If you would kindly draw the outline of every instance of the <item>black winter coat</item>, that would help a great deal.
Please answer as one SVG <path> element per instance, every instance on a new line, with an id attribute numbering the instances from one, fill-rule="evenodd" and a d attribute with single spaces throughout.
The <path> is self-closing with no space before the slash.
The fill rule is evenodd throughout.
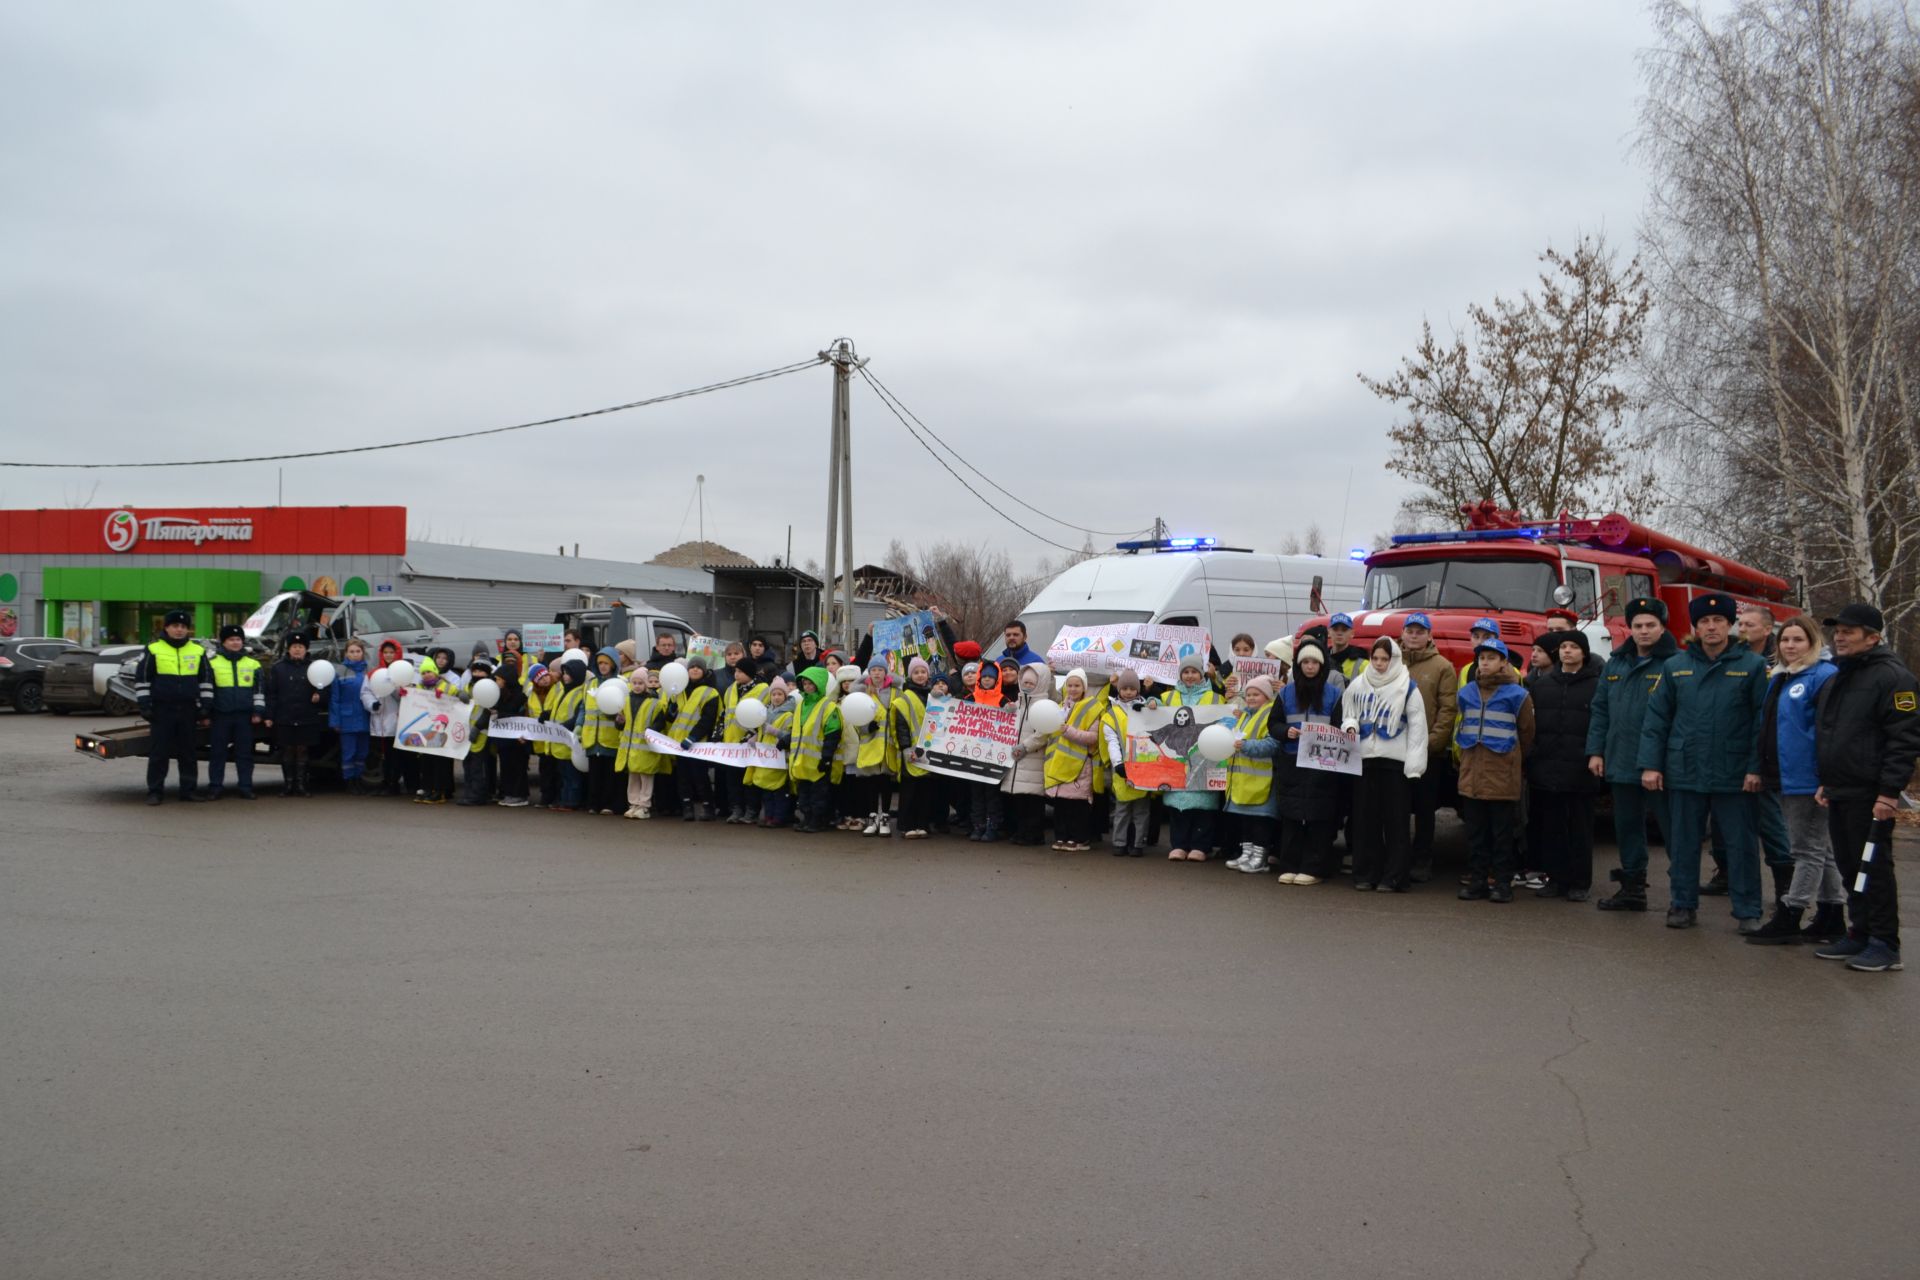
<path id="1" fill-rule="evenodd" d="M 1819 781 L 1825 789 L 1841 797 L 1898 796 L 1911 779 L 1920 750 L 1920 681 L 1884 643 L 1863 654 L 1834 660 L 1838 671 L 1823 684 L 1818 694 L 1815 738 Z"/>
<path id="2" fill-rule="evenodd" d="M 1593 700 L 1600 685 L 1601 663 L 1590 657 L 1578 672 L 1568 673 L 1558 668 L 1530 677 L 1525 684 L 1534 705 L 1535 735 L 1532 748 L 1526 755 L 1525 766 L 1530 785 L 1544 791 L 1563 793 L 1597 792 L 1603 784 L 1588 771 L 1587 741 Z"/>
<path id="3" fill-rule="evenodd" d="M 311 660 L 297 662 L 283 658 L 267 669 L 264 675 L 264 719 L 272 721 L 274 725 L 303 726 L 323 724 L 327 718 L 327 692 L 315 689 L 309 682 L 307 672 Z"/>

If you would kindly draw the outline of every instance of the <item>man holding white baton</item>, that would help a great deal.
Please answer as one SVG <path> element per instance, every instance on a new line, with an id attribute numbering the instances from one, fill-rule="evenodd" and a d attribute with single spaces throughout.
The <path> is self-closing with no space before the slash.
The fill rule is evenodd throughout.
<path id="1" fill-rule="evenodd" d="M 1892 842 L 1892 820 L 1920 755 L 1920 683 L 1883 641 L 1884 617 L 1870 604 L 1852 603 L 1827 620 L 1837 671 L 1818 692 L 1815 746 L 1820 787 L 1816 798 L 1826 806 L 1834 854 L 1848 891 L 1848 936 L 1815 952 L 1818 958 L 1844 960 L 1850 969 L 1871 973 L 1902 969 Z"/>

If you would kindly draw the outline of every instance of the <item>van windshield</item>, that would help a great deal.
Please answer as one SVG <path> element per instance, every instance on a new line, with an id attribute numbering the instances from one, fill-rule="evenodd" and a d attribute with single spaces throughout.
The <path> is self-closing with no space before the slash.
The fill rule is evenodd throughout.
<path id="1" fill-rule="evenodd" d="M 1363 607 L 1370 610 L 1443 608 L 1513 610 L 1543 612 L 1554 605 L 1550 594 L 1559 581 L 1551 562 L 1538 559 L 1461 558 L 1414 561 L 1394 561 L 1375 565 L 1368 570 Z"/>
<path id="2" fill-rule="evenodd" d="M 1062 627 L 1083 627 L 1114 624 L 1147 622 L 1152 615 L 1146 611 L 1088 609 L 1028 613 L 1021 616 L 1028 628 L 1027 645 L 1036 652 L 1044 654 Z M 1006 648 L 1002 633 L 983 652 L 986 657 L 996 657 Z"/>

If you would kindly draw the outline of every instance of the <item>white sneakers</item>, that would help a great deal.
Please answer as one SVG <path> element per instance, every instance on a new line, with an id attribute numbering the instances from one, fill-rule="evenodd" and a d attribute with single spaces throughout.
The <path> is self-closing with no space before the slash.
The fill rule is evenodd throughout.
<path id="1" fill-rule="evenodd" d="M 1229 861 L 1226 865 L 1235 870 L 1250 874 L 1260 874 L 1270 865 L 1265 850 L 1259 846 L 1243 843 L 1241 847 L 1243 851 L 1240 858 Z"/>
<path id="2" fill-rule="evenodd" d="M 879 828 L 878 833 L 881 837 L 891 838 L 893 831 L 893 820 L 890 814 L 884 813 L 878 815 Z"/>
<path id="3" fill-rule="evenodd" d="M 1283 873 L 1277 877 L 1278 883 L 1292 885 L 1309 886 L 1321 883 L 1320 878 L 1304 873 Z"/>

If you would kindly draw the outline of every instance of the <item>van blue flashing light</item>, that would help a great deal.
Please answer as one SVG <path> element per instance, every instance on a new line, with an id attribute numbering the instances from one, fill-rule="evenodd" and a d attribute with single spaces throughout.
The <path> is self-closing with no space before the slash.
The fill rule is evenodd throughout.
<path id="1" fill-rule="evenodd" d="M 1177 550 L 1210 549 L 1217 546 L 1217 538 L 1211 536 L 1123 541 L 1116 543 L 1116 549 L 1124 551 L 1155 550 Z"/>
<path id="2" fill-rule="evenodd" d="M 1547 530 L 1539 526 L 1492 530 L 1471 530 L 1393 535 L 1391 541 L 1395 546 L 1440 543 L 1444 542 L 1538 540 L 1546 536 Z"/>
<path id="3" fill-rule="evenodd" d="M 1348 557 L 1351 561 L 1364 562 L 1370 553 L 1367 548 L 1357 546 L 1350 549 Z"/>

